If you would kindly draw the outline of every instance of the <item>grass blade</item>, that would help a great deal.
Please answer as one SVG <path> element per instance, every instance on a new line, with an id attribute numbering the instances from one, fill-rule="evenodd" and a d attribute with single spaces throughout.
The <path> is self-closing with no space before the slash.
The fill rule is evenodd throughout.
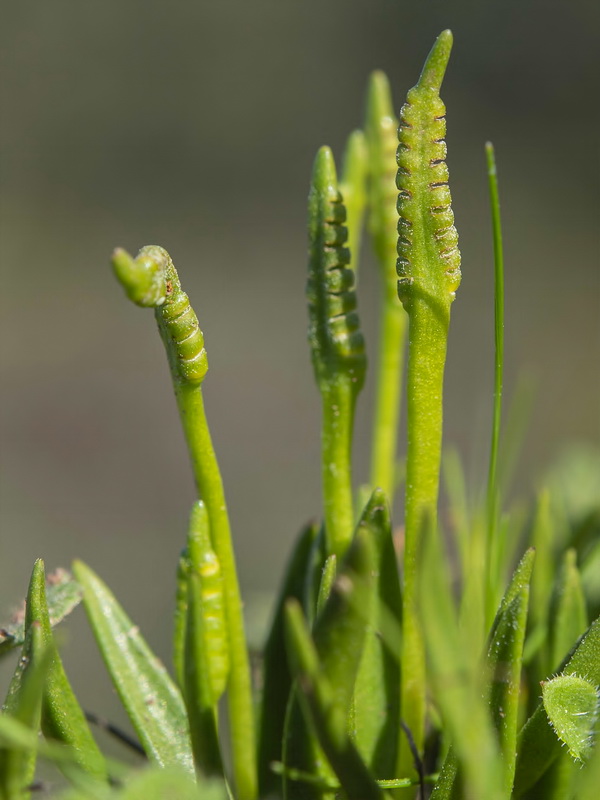
<path id="1" fill-rule="evenodd" d="M 486 545 L 488 570 L 487 581 L 487 615 L 489 620 L 494 609 L 497 588 L 501 577 L 497 543 L 498 525 L 501 499 L 498 478 L 498 458 L 500 435 L 503 383 L 504 339 L 504 262 L 497 171 L 493 144 L 489 141 L 486 145 L 486 154 L 493 236 L 494 255 L 495 343 L 494 388 L 494 403 L 487 490 L 487 541 Z"/>

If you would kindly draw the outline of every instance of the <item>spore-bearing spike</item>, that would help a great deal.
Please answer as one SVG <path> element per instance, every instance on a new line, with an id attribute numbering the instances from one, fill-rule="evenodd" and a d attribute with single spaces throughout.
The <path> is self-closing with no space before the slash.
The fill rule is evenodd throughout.
<path id="1" fill-rule="evenodd" d="M 309 273 L 306 290 L 309 308 L 309 339 L 311 346 L 313 362 L 318 382 L 334 380 L 337 373 L 345 372 L 351 375 L 355 384 L 363 385 L 366 362 L 364 341 L 360 330 L 354 286 L 354 274 L 350 266 L 350 252 L 345 246 L 348 236 L 345 224 L 346 212 L 341 195 L 338 190 L 333 157 L 329 148 L 321 148 L 316 159 L 309 201 Z"/>
<path id="2" fill-rule="evenodd" d="M 409 93 L 400 113 L 398 132 L 397 165 L 398 211 L 400 218 L 398 225 L 398 295 L 408 311 L 415 296 L 451 302 L 460 282 L 460 253 L 457 246 L 458 240 L 451 203 L 448 168 L 446 162 L 446 108 L 439 94 L 453 38 L 447 30 L 437 40 L 428 58 L 418 83 Z"/>

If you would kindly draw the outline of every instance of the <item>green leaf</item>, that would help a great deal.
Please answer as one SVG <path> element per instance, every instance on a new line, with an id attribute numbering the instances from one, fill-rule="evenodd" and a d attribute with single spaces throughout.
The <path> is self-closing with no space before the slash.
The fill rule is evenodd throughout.
<path id="1" fill-rule="evenodd" d="M 72 749 L 75 759 L 84 770 L 94 776 L 101 778 L 106 777 L 106 763 L 92 735 L 84 714 L 66 676 L 52 633 L 46 599 L 44 566 L 43 561 L 38 559 L 35 563 L 29 587 L 26 610 L 26 629 L 34 625 L 39 626 L 42 635 L 39 639 L 33 638 L 32 645 L 43 645 L 39 651 L 33 649 L 31 655 L 32 659 L 44 659 L 48 652 L 50 660 L 46 674 L 42 702 L 41 726 L 45 737 L 54 739 Z"/>
<path id="2" fill-rule="evenodd" d="M 333 707 L 336 720 L 342 719 L 345 737 L 350 723 L 349 714 L 375 586 L 373 581 L 374 551 L 367 531 L 359 526 L 323 609 L 316 621 L 313 636 L 321 672 L 329 687 L 326 693 Z M 284 743 L 284 762 L 286 769 L 300 770 L 327 780 L 331 779 L 331 771 L 311 736 L 313 717 L 303 705 L 304 714 L 299 713 L 299 701 L 305 686 L 301 682 L 288 708 Z M 286 781 L 284 773 L 284 785 L 289 799 L 319 797 L 320 793 L 314 786 Z M 319 734 L 320 745 L 325 749 Z"/>
<path id="3" fill-rule="evenodd" d="M 427 652 L 433 703 L 441 710 L 444 730 L 450 739 L 465 788 L 465 796 L 490 800 L 500 800 L 505 797 L 501 762 L 496 737 L 491 722 L 485 696 L 486 669 L 482 669 L 479 648 L 471 645 L 469 625 L 459 628 L 455 605 L 449 581 L 450 577 L 445 554 L 437 530 L 429 523 L 423 531 L 423 553 L 419 578 L 419 606 Z M 454 797 L 454 763 L 449 761 L 432 796 L 436 799 Z"/>
<path id="4" fill-rule="evenodd" d="M 12 679 L 2 713 L 21 723 L 37 735 L 40 730 L 42 697 L 46 672 L 49 664 L 49 653 L 44 651 L 43 635 L 39 625 L 30 625 L 27 630 L 21 656 Z M 0 748 L 0 797 L 9 800 L 28 800 L 30 793 L 27 788 L 33 780 L 37 757 L 37 747 L 27 748 L 6 746 Z M 31 657 L 33 652 L 37 653 L 35 660 Z"/>
<path id="5" fill-rule="evenodd" d="M 383 633 L 388 631 L 387 616 L 391 616 L 399 630 L 401 623 L 401 596 L 398 565 L 392 537 L 391 522 L 387 500 L 383 490 L 377 489 L 373 493 L 359 524 L 365 531 L 374 548 L 375 560 L 374 580 L 376 585 L 372 597 L 364 648 L 354 691 L 354 717 L 355 739 L 358 749 L 374 776 L 384 778 L 395 773 L 400 725 L 400 641 L 391 641 Z"/>
<path id="6" fill-rule="evenodd" d="M 585 760 L 592 748 L 599 703 L 598 689 L 596 685 L 575 675 L 561 675 L 542 683 L 542 694 L 543 704 L 549 720 L 557 736 L 568 748 L 569 752 L 574 759 Z"/>
<path id="7" fill-rule="evenodd" d="M 561 745 L 550 724 L 544 707 L 541 702 L 519 733 L 514 789 L 513 793 L 515 799 L 523 796 L 548 770 L 561 751 Z M 563 676 L 572 675 L 583 677 L 593 685 L 600 685 L 600 617 L 594 621 L 580 640 L 571 656 L 567 658 L 560 671 Z"/>
<path id="8" fill-rule="evenodd" d="M 51 626 L 54 627 L 75 609 L 82 599 L 81 589 L 67 570 L 60 568 L 48 575 L 46 581 L 46 594 L 49 617 Z M 23 607 L 16 612 L 8 623 L 0 629 L 0 657 L 24 642 L 25 616 L 25 603 Z"/>
<path id="9" fill-rule="evenodd" d="M 90 624 L 111 678 L 134 727 L 149 757 L 162 766 L 176 765 L 193 772 L 193 762 L 188 724 L 182 697 L 164 667 L 154 655 L 140 634 L 107 587 L 92 570 L 80 561 L 75 561 L 73 570 L 84 591 L 84 603 Z"/>
<path id="10" fill-rule="evenodd" d="M 315 523 L 309 523 L 300 533 L 289 562 L 276 604 L 273 620 L 264 650 L 263 661 L 263 689 L 260 720 L 258 754 L 259 787 L 261 797 L 277 791 L 280 785 L 280 778 L 271 771 L 271 763 L 282 759 L 282 743 L 286 709 L 292 686 L 292 680 L 285 649 L 284 632 L 284 609 L 286 600 L 291 597 L 303 602 L 307 570 L 312 547 L 319 530 Z"/>
<path id="11" fill-rule="evenodd" d="M 348 246 L 350 253 L 350 265 L 354 272 L 356 285 L 359 262 L 363 220 L 367 197 L 366 184 L 368 165 L 368 151 L 364 133 L 360 130 L 355 130 L 349 136 L 345 148 L 341 180 L 339 186 L 347 212 Z"/>
<path id="12" fill-rule="evenodd" d="M 346 716 L 347 707 L 341 706 L 337 701 L 335 688 L 327 677 L 319 658 L 315 644 L 312 640 L 299 604 L 296 600 L 289 600 L 286 606 L 286 630 L 290 663 L 299 686 L 299 695 L 307 716 L 313 724 L 322 747 L 338 778 L 348 800 L 381 800 L 382 794 L 350 739 L 347 729 Z M 288 793 L 286 797 L 304 797 L 303 793 Z"/>
<path id="13" fill-rule="evenodd" d="M 496 729 L 503 758 L 504 784 L 508 796 L 512 788 L 514 778 L 519 702 L 523 649 L 527 619 L 529 595 L 529 587 L 535 554 L 534 550 L 530 548 L 524 555 L 515 572 L 503 599 L 493 627 L 488 650 L 488 662 L 491 672 L 491 682 L 489 698 L 493 722 Z"/>
<path id="14" fill-rule="evenodd" d="M 380 323 L 377 384 L 373 426 L 370 486 L 382 488 L 392 504 L 395 490 L 395 468 L 401 401 L 401 382 L 404 363 L 407 315 L 398 300 L 396 267 L 398 219 L 396 181 L 397 163 L 396 158 L 398 122 L 395 117 L 389 83 L 383 72 L 377 71 L 371 74 L 368 90 L 365 128 L 369 153 L 369 230 L 379 269 L 381 302 L 379 315 Z"/>
<path id="15" fill-rule="evenodd" d="M 573 549 L 568 549 L 565 554 L 555 584 L 550 607 L 550 657 L 553 668 L 557 668 L 586 629 L 588 624 L 585 601 L 579 571 L 577 567 L 577 552 Z"/>

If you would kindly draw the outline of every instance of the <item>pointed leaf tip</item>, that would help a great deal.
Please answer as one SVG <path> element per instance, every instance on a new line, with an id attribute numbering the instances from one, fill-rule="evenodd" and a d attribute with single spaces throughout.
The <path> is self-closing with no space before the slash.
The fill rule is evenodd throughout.
<path id="1" fill-rule="evenodd" d="M 380 124 L 382 118 L 389 118 L 393 119 L 394 114 L 389 81 L 386 74 L 382 70 L 377 70 L 371 73 L 368 87 L 367 96 L 367 124 L 371 126 Z"/>
<path id="2" fill-rule="evenodd" d="M 453 43 L 453 36 L 450 30 L 446 29 L 437 38 L 428 56 L 419 79 L 418 86 L 420 87 L 434 89 L 439 91 L 444 77 Z"/>
<path id="3" fill-rule="evenodd" d="M 322 146 L 318 151 L 315 160 L 313 170 L 313 185 L 316 190 L 320 192 L 331 190 L 337 191 L 337 176 L 334 158 L 331 149 L 327 146 Z"/>

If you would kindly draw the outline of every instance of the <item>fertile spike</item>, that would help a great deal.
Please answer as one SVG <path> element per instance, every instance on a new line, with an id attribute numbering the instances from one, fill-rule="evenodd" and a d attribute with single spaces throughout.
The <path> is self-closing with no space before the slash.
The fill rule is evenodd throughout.
<path id="1" fill-rule="evenodd" d="M 398 134 L 399 142 L 397 153 L 398 171 L 397 175 L 399 220 L 398 225 L 398 294 L 408 313 L 413 300 L 420 298 L 432 306 L 440 306 L 447 313 L 461 279 L 458 237 L 454 222 L 446 161 L 446 108 L 438 93 L 447 63 L 452 41 L 450 31 L 440 34 L 433 48 L 417 85 L 409 91 L 405 105 L 401 109 Z"/>
<path id="2" fill-rule="evenodd" d="M 321 147 L 316 157 L 309 199 L 309 274 L 307 286 L 307 295 L 309 303 L 309 338 L 316 377 L 320 386 L 333 380 L 341 373 L 350 374 L 357 392 L 361 388 L 364 378 L 366 362 L 363 338 L 359 328 L 353 271 L 349 268 L 350 255 L 345 245 L 347 239 L 346 210 L 338 190 L 335 164 L 331 150 L 327 147 Z"/>

